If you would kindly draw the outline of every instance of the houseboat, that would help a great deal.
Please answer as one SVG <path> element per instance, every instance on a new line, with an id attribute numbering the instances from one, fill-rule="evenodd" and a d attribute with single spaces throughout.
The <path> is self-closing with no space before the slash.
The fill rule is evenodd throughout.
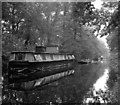
<path id="1" fill-rule="evenodd" d="M 30 88 L 32 88 L 38 86 L 43 85 L 56 80 L 65 76 L 70 75 L 74 73 L 74 62 L 75 58 L 74 55 L 70 54 L 62 53 L 59 52 L 59 47 L 57 46 L 49 46 L 45 47 L 41 46 L 37 46 L 35 51 L 29 52 L 31 51 L 15 51 L 11 52 L 9 61 L 9 65 L 8 70 L 9 68 L 8 77 L 8 81 L 10 85 L 11 86 L 15 88 L 15 86 L 19 87 L 19 88 L 23 86 L 23 89 L 28 89 L 27 86 Z M 31 84 L 31 87 L 28 85 Z M 32 85 L 33 83 L 34 85 L 34 86 Z"/>

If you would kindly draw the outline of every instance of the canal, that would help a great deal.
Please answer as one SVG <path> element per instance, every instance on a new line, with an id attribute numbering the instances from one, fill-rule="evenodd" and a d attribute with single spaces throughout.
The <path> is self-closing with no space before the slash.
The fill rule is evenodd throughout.
<path id="1" fill-rule="evenodd" d="M 111 102 L 111 101 L 108 95 L 110 95 L 109 89 L 107 85 L 107 81 L 109 77 L 109 73 L 110 69 L 109 70 L 108 62 L 106 61 L 104 61 L 98 64 L 102 65 L 100 66 L 102 67 L 97 70 L 99 70 L 97 74 L 98 74 L 97 78 L 95 80 L 97 81 L 94 81 L 93 86 L 89 88 L 89 90 L 84 97 L 83 102 L 84 103 L 107 103 Z"/>
<path id="2" fill-rule="evenodd" d="M 86 64 L 80 65 L 81 64 L 76 64 L 75 69 L 75 74 L 70 76 L 68 76 L 57 81 L 40 88 L 33 91 L 28 91 L 26 96 L 24 92 L 17 92 L 16 97 L 17 101 L 21 102 L 34 103 L 54 103 L 78 103 L 82 104 L 83 103 L 87 103 L 92 100 L 92 101 L 94 100 L 93 97 L 96 97 L 96 93 L 94 92 L 104 91 L 107 89 L 107 85 L 106 87 L 105 84 L 107 80 L 109 71 L 108 63 L 105 59 L 103 62 Z M 103 102 L 103 100 L 100 101 Z"/>
<path id="3" fill-rule="evenodd" d="M 76 64 L 74 70 L 75 68 L 75 74 L 63 78 L 59 80 L 44 86 L 32 91 L 25 92 L 19 91 L 9 91 L 9 98 L 10 97 L 13 97 L 10 99 L 15 101 L 15 103 L 45 103 L 49 104 L 56 103 L 80 103 L 80 104 L 84 103 L 88 103 L 91 101 L 95 101 L 95 99 L 93 99 L 100 95 L 99 94 L 97 95 L 96 93 L 101 91 L 104 92 L 107 90 L 106 82 L 108 78 L 109 72 L 108 60 L 104 59 L 103 62 L 94 63 L 84 64 Z M 101 99 L 101 102 L 105 101 Z M 11 93 L 13 95 L 11 96 L 10 95 Z"/>

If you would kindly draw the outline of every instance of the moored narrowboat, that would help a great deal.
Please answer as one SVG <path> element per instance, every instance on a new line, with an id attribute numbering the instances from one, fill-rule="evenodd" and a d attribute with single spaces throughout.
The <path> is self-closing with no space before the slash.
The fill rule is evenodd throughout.
<path id="1" fill-rule="evenodd" d="M 39 46 L 41 47 L 36 47 L 36 51 L 34 52 L 24 51 L 23 53 L 22 51 L 20 52 L 16 51 L 12 52 L 11 53 L 9 61 L 9 71 L 8 75 L 9 79 L 8 79 L 10 84 L 13 83 L 18 83 L 32 81 L 37 79 L 46 77 L 47 76 L 53 75 L 67 71 L 74 69 L 74 62 L 75 58 L 74 55 L 70 54 L 60 53 L 59 54 L 58 47 L 43 47 Z"/>

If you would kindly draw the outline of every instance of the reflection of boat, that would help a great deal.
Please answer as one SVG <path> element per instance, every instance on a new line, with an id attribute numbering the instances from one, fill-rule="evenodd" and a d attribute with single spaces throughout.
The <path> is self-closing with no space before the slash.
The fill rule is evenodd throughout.
<path id="1" fill-rule="evenodd" d="M 90 59 L 83 59 L 80 61 L 77 62 L 80 64 L 86 64 L 91 63 Z"/>
<path id="2" fill-rule="evenodd" d="M 99 61 L 95 61 L 92 63 L 99 63 Z"/>
<path id="3" fill-rule="evenodd" d="M 32 90 L 38 88 L 36 87 L 41 87 L 55 81 L 67 76 L 74 74 L 74 70 L 67 70 L 69 71 L 60 72 L 62 73 L 57 73 L 53 75 L 48 76 L 41 78 L 31 81 L 26 82 L 16 83 L 9 84 L 9 88 L 12 89 L 20 91 L 18 90 L 22 91 L 21 90 L 23 91 L 28 90 Z"/>
<path id="4" fill-rule="evenodd" d="M 22 82 L 27 82 L 35 80 L 46 77 L 52 78 L 54 79 L 49 80 L 48 78 L 45 80 L 50 81 L 55 80 L 61 77 L 63 77 L 72 74 L 72 71 L 71 72 L 71 73 L 66 71 L 72 70 L 73 70 L 74 66 L 74 55 L 70 54 L 65 54 L 57 52 L 56 47 L 49 48 L 48 47 L 47 52 L 45 47 L 40 47 L 38 51 L 38 47 L 36 51 L 37 52 L 12 52 L 10 56 L 9 65 L 9 72 L 8 74 L 9 78 L 9 82 L 10 84 L 14 83 L 18 84 L 17 83 L 25 84 Z M 50 77 L 51 75 L 55 75 L 58 74 L 60 75 Z M 42 82 L 44 84 L 48 82 Z M 42 50 L 43 48 L 45 49 L 44 51 Z M 60 73 L 64 72 L 63 73 L 63 74 Z M 15 87 L 15 84 L 14 85 Z"/>
<path id="5" fill-rule="evenodd" d="M 82 64 L 87 64 L 89 62 L 84 61 L 80 61 L 77 63 Z"/>

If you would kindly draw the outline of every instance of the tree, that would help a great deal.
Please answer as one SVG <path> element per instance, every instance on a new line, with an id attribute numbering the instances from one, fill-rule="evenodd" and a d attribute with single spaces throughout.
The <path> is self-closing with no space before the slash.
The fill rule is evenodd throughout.
<path id="1" fill-rule="evenodd" d="M 104 51 L 101 51 L 102 47 L 95 36 L 93 34 L 88 27 L 86 28 L 85 26 L 90 26 L 94 20 L 95 17 L 94 8 L 89 2 L 75 3 L 56 3 L 44 2 L 36 3 L 38 2 L 18 3 L 11 3 L 7 2 L 3 4 L 3 17 L 2 21 L 3 29 L 3 42 L 2 40 L 3 48 L 3 52 L 10 52 L 14 50 L 20 51 L 23 50 L 33 50 L 36 44 L 40 45 L 44 45 L 57 44 L 62 45 L 61 48 L 62 52 L 66 52 L 71 53 L 75 55 L 77 60 L 86 59 L 86 58 L 93 59 L 100 56 Z M 33 95 L 34 97 L 38 96 L 41 97 L 41 101 L 40 99 L 30 100 L 32 102 L 36 102 L 40 101 L 44 102 L 51 100 L 55 101 L 53 99 L 53 98 L 54 97 L 58 100 L 60 96 L 68 102 L 81 102 L 83 96 L 90 85 L 90 81 L 87 82 L 87 85 L 83 85 L 84 83 L 87 79 L 87 75 L 88 76 L 90 72 L 88 69 L 84 71 L 77 69 L 76 71 L 80 73 L 81 77 L 78 75 L 71 81 L 68 77 L 66 80 L 69 85 L 65 85 L 64 81 L 60 83 L 61 88 L 57 88 L 58 96 L 54 96 L 55 95 L 51 92 L 53 97 L 52 97 L 48 97 L 49 99 L 47 100 L 45 97 L 44 92 L 40 92 Z M 48 89 L 45 90 L 46 95 L 48 91 L 49 91 L 57 91 L 52 88 Z M 66 90 L 66 93 L 61 89 L 66 86 L 68 87 L 64 89 Z M 71 84 L 75 84 L 74 85 L 71 89 Z M 91 79 L 93 75 L 91 71 L 91 75 Z M 84 78 L 82 75 L 83 73 L 85 76 Z M 70 95 L 67 93 L 71 92 Z M 75 79 L 77 81 L 74 83 Z M 80 88 L 82 85 L 84 87 Z M 96 68 L 93 70 L 96 71 Z M 79 87 L 80 89 L 76 89 Z M 67 94 L 65 96 L 64 93 Z M 64 96 L 63 98 L 62 93 Z M 79 98 L 76 97 L 79 96 Z M 11 12 L 12 9 L 12 14 Z M 16 24 L 19 23 L 18 25 Z M 72 89 L 73 91 L 70 90 Z M 28 96 L 30 95 L 29 93 Z"/>
<path id="2" fill-rule="evenodd" d="M 110 66 L 111 70 L 110 73 L 110 77 L 108 81 L 108 85 L 110 86 L 110 90 L 114 93 L 115 96 L 119 96 L 117 97 L 116 98 L 116 102 L 118 103 L 120 102 L 119 98 L 117 98 L 120 96 L 119 89 L 120 88 L 118 88 L 120 84 L 119 80 L 119 76 L 120 72 L 118 68 L 119 60 L 119 56 L 118 56 L 120 52 L 119 51 L 119 42 L 120 38 L 119 36 L 120 30 L 119 32 L 120 24 L 120 20 L 119 16 L 120 8 L 120 2 L 117 2 L 113 4 L 113 5 L 109 4 L 110 7 L 114 5 L 117 5 L 116 6 L 115 11 L 113 13 L 110 20 L 109 24 L 107 28 L 107 33 L 108 31 L 109 35 L 107 39 L 108 44 L 110 48 L 110 55 L 111 53 L 110 62 Z M 118 82 L 118 86 L 117 87 L 116 82 Z M 114 91 L 114 87 L 116 88 Z M 117 92 L 115 93 L 115 91 L 119 91 Z"/>

